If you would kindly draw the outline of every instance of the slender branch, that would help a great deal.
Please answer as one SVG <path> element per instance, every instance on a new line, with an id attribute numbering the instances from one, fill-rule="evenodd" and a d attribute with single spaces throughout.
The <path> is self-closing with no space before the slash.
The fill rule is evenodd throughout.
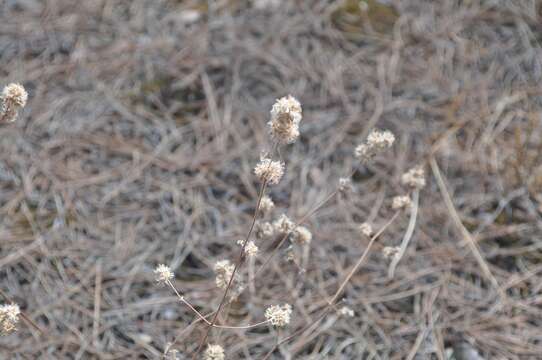
<path id="1" fill-rule="evenodd" d="M 394 273 L 397 266 L 400 261 L 405 254 L 408 246 L 413 234 L 416 222 L 419 203 L 419 191 L 420 190 L 416 189 L 413 194 L 412 206 L 409 223 L 406 231 L 403 238 L 399 251 L 396 256 L 393 256 L 389 267 L 388 274 L 388 278 L 392 279 L 394 277 Z"/>
<path id="2" fill-rule="evenodd" d="M 232 273 L 217 310 L 214 315 L 204 334 L 192 359 L 195 360 L 197 356 L 201 350 L 207 339 L 211 329 L 215 324 L 218 318 L 220 312 L 225 302 L 230 288 L 233 282 L 235 275 L 243 260 L 246 246 L 253 231 L 257 217 L 260 207 L 261 201 L 267 185 L 267 179 L 261 184 L 257 203 L 249 230 L 243 242 L 238 258 L 237 262 L 236 262 Z M 274 148 L 277 146 L 275 144 Z"/>
<path id="3" fill-rule="evenodd" d="M 212 323 L 205 318 L 212 314 L 205 316 L 198 311 L 186 298 L 179 294 L 178 290 L 174 286 L 168 279 L 166 283 L 175 293 L 179 300 L 192 310 L 196 314 L 200 320 L 204 321 L 206 324 L 215 328 L 228 329 L 249 329 L 264 325 L 269 323 L 269 320 L 262 321 L 255 324 L 251 324 L 240 326 L 217 325 Z"/>

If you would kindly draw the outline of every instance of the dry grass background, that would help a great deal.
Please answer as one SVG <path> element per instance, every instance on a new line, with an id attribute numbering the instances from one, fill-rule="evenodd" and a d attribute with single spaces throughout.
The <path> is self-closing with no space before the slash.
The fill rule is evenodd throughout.
<path id="1" fill-rule="evenodd" d="M 175 285 L 205 313 L 217 307 L 221 291 L 215 288 L 212 267 L 218 258 L 233 258 L 239 247 L 234 242 L 247 230 L 259 186 L 251 172 L 261 149 L 268 145 L 265 125 L 273 99 L 291 93 L 304 104 L 301 141 L 281 151 L 287 163 L 286 178 L 270 191 L 279 207 L 296 219 L 325 196 L 352 162 L 353 147 L 374 127 L 391 129 L 398 138 L 392 153 L 355 174 L 355 195 L 338 199 L 308 220 L 314 237 L 305 274 L 278 256 L 260 280 L 256 297 L 243 297 L 229 310 L 232 322 L 248 323 L 271 302 L 290 302 L 294 307 L 294 321 L 283 335 L 300 328 L 316 317 L 323 296 L 329 297 L 366 245 L 354 227 L 367 219 L 382 225 L 391 214 L 390 197 L 403 192 L 399 175 L 416 164 L 425 164 L 429 183 L 421 193 L 419 217 L 414 236 L 393 280 L 387 280 L 387 266 L 378 249 L 399 244 L 408 220 L 404 216 L 378 242 L 374 253 L 346 289 L 344 302 L 357 313 L 352 319 L 329 314 L 314 331 L 304 333 L 273 354 L 275 359 L 444 359 L 455 349 L 455 359 L 475 359 L 461 353 L 476 351 L 486 359 L 540 359 L 542 352 L 542 190 L 541 3 L 535 0 L 483 1 L 394 1 L 394 7 L 371 0 L 366 14 L 352 1 L 284 1 L 277 8 L 259 9 L 242 0 L 199 2 L 165 0 L 3 0 L 0 4 L 0 72 L 3 86 L 10 81 L 21 81 L 30 93 L 29 103 L 17 123 L 0 128 L 1 288 L 45 333 L 21 322 L 18 332 L 0 340 L 0 359 L 140 359 L 160 357 L 167 343 L 181 335 L 175 347 L 183 353 L 193 352 L 204 326 L 188 326 L 195 318 L 167 289 L 154 286 L 152 270 L 157 263 L 168 263 L 176 273 Z M 266 328 L 247 332 L 222 332 L 219 337 L 230 359 L 258 358 L 276 342 L 276 335 Z M 503 301 L 467 245 L 468 235 L 477 242 L 491 272 L 508 297 Z M 465 231 L 459 228 L 428 163 L 434 156 Z"/>

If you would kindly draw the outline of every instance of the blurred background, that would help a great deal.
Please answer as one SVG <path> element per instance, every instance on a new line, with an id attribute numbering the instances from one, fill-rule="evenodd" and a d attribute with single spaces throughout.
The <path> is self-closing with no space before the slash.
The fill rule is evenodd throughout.
<path id="1" fill-rule="evenodd" d="M 274 99 L 291 94 L 303 104 L 300 140 L 279 150 L 287 168 L 283 180 L 269 190 L 279 213 L 297 219 L 331 192 L 354 163 L 353 150 L 373 128 L 390 129 L 397 138 L 392 150 L 354 173 L 352 194 L 335 198 L 305 223 L 314 234 L 304 269 L 285 259 L 286 245 L 257 281 L 257 294 L 245 294 L 228 309 L 229 322 L 243 324 L 261 319 L 266 305 L 287 302 L 295 308 L 291 325 L 280 334 L 281 338 L 315 320 L 325 298 L 330 298 L 369 242 L 356 231 L 360 222 L 371 221 L 377 228 L 391 218 L 390 198 L 405 193 L 400 176 L 415 165 L 425 166 L 428 184 L 421 192 L 415 233 L 393 279 L 389 279 L 381 248 L 399 245 L 409 220 L 404 215 L 380 238 L 364 267 L 350 280 L 341 303 L 356 312 L 352 318 L 330 313 L 311 332 L 304 332 L 272 354 L 272 359 L 539 359 L 542 352 L 542 134 L 541 130 L 542 6 L 538 0 L 366 0 L 251 0 L 179 1 L 175 0 L 0 0 L 0 86 L 20 81 L 29 93 L 28 104 L 15 123 L 0 127 L 0 285 L 5 301 L 15 301 L 40 330 L 21 320 L 17 332 L 0 338 L 0 359 L 153 359 L 162 357 L 169 342 L 182 358 L 193 352 L 205 329 L 185 306 L 167 289 L 155 285 L 153 270 L 158 263 L 168 264 L 176 274 L 174 285 L 204 314 L 216 309 L 222 290 L 215 288 L 213 268 L 215 261 L 236 256 L 240 249 L 235 241 L 247 233 L 259 187 L 252 170 L 262 152 L 271 148 L 266 126 Z M 224 345 L 227 359 L 259 359 L 277 343 L 277 332 L 266 327 L 256 331 L 212 332 L 211 340 Z M 464 229 L 458 226 L 428 163 L 434 158 Z M 504 302 L 467 244 L 469 236 L 477 244 L 493 277 L 508 297 Z M 265 255 L 272 243 L 260 245 Z"/>

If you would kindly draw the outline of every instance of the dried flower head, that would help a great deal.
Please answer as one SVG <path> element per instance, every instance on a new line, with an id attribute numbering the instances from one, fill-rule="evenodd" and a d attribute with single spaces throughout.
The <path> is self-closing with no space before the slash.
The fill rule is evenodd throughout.
<path id="1" fill-rule="evenodd" d="M 270 238 L 274 233 L 274 225 L 269 222 L 258 222 L 255 227 L 255 234 L 258 239 L 263 239 Z"/>
<path id="2" fill-rule="evenodd" d="M 353 310 L 346 306 L 344 306 L 338 310 L 338 314 L 342 316 L 353 317 L 355 314 Z"/>
<path id="3" fill-rule="evenodd" d="M 235 267 L 229 260 L 222 260 L 215 263 L 214 269 L 216 277 L 215 280 L 216 286 L 221 289 L 226 289 L 231 278 L 233 274 Z"/>
<path id="4" fill-rule="evenodd" d="M 306 227 L 302 226 L 297 226 L 293 232 L 292 235 L 291 240 L 301 245 L 306 245 L 310 243 L 312 239 L 312 234 Z"/>
<path id="5" fill-rule="evenodd" d="M 267 320 L 271 322 L 271 324 L 278 327 L 282 327 L 289 324 L 291 317 L 292 309 L 289 304 L 284 304 L 283 306 L 277 305 L 273 305 L 267 308 L 265 312 L 265 316 Z"/>
<path id="6" fill-rule="evenodd" d="M 414 188 L 421 189 L 426 185 L 425 174 L 424 170 L 420 167 L 416 167 L 411 169 L 407 172 L 402 175 L 401 180 L 402 184 Z"/>
<path id="7" fill-rule="evenodd" d="M 163 264 L 159 264 L 154 271 L 155 276 L 158 283 L 164 284 L 171 280 L 174 276 L 174 274 L 169 267 Z"/>
<path id="8" fill-rule="evenodd" d="M 25 89 L 22 85 L 16 83 L 12 83 L 4 87 L 2 94 L 2 98 L 4 102 L 8 101 L 12 103 L 21 108 L 25 106 L 27 101 L 28 95 Z"/>
<path id="9" fill-rule="evenodd" d="M 254 242 L 255 241 L 248 241 L 248 242 L 245 247 L 244 252 L 248 257 L 253 257 L 257 255 L 259 249 Z M 244 241 L 243 239 L 239 239 L 236 243 L 242 246 Z"/>
<path id="10" fill-rule="evenodd" d="M 384 247 L 382 251 L 384 258 L 388 259 L 392 259 L 398 256 L 400 252 L 400 248 L 398 247 Z"/>
<path id="11" fill-rule="evenodd" d="M 405 195 L 406 196 L 397 196 L 393 198 L 392 203 L 392 209 L 397 210 L 401 210 L 410 208 L 411 204 L 411 200 L 409 196 Z"/>
<path id="12" fill-rule="evenodd" d="M 343 193 L 344 193 L 348 192 L 352 190 L 352 184 L 351 179 L 347 178 L 340 178 L 339 181 L 339 191 Z"/>
<path id="13" fill-rule="evenodd" d="M 11 122 L 15 121 L 19 109 L 25 106 L 28 98 L 28 94 L 22 85 L 14 83 L 12 83 L 4 87 L 1 97 L 2 99 L 2 103 L 0 115 L 0 122 Z"/>
<path id="14" fill-rule="evenodd" d="M 221 345 L 215 344 L 209 344 L 205 352 L 205 355 L 204 360 L 224 360 L 225 358 L 224 350 Z"/>
<path id="15" fill-rule="evenodd" d="M 360 224 L 358 228 L 361 234 L 367 237 L 371 237 L 373 233 L 373 231 L 372 227 L 369 223 L 365 222 L 361 224 Z"/>
<path id="16" fill-rule="evenodd" d="M 284 144 L 293 143 L 299 136 L 299 124 L 302 118 L 302 109 L 300 103 L 295 98 L 290 95 L 289 96 L 278 99 L 273 106 L 271 112 L 271 121 L 268 122 L 270 133 L 273 139 Z"/>
<path id="17" fill-rule="evenodd" d="M 260 203 L 260 210 L 265 214 L 269 213 L 273 210 L 275 205 L 274 204 L 273 200 L 268 196 L 263 196 Z"/>
<path id="18" fill-rule="evenodd" d="M 289 219 L 287 215 L 283 214 L 278 218 L 278 219 L 273 222 L 274 231 L 278 233 L 286 234 L 290 233 L 294 230 L 295 226 L 294 222 Z"/>
<path id="19" fill-rule="evenodd" d="M 20 312 L 19 306 L 16 304 L 5 304 L 0 306 L 0 334 L 8 334 L 16 330 L 16 325 L 19 320 L 19 316 Z"/>
<path id="20" fill-rule="evenodd" d="M 384 131 L 374 130 L 369 134 L 366 142 L 357 146 L 355 150 L 355 157 L 365 162 L 369 161 L 379 152 L 388 148 L 392 146 L 395 140 L 395 136 L 390 131 L 386 130 Z"/>
<path id="21" fill-rule="evenodd" d="M 284 164 L 279 161 L 274 161 L 269 158 L 262 156 L 259 163 L 255 166 L 254 172 L 255 174 L 261 182 L 266 182 L 269 184 L 277 184 L 283 176 L 284 172 Z"/>

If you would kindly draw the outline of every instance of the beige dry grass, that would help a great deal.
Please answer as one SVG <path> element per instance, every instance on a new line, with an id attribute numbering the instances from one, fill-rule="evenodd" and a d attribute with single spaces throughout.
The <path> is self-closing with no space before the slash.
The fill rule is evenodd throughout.
<path id="1" fill-rule="evenodd" d="M 276 204 L 275 215 L 284 212 L 298 221 L 331 192 L 353 163 L 353 149 L 374 128 L 391 129 L 397 137 L 393 152 L 353 174 L 353 194 L 335 196 L 329 204 L 303 222 L 313 233 L 310 251 L 298 265 L 274 255 L 264 272 L 257 275 L 261 283 L 227 308 L 228 324 L 246 324 L 262 318 L 267 305 L 289 303 L 295 308 L 290 326 L 279 335 L 286 340 L 269 357 L 291 359 L 445 359 L 453 348 L 457 359 L 475 350 L 486 359 L 537 359 L 541 353 L 542 235 L 542 97 L 541 4 L 536 0 L 454 1 L 394 0 L 395 8 L 370 0 L 365 12 L 353 1 L 289 1 L 274 9 L 252 7 L 249 1 L 103 0 L 5 0 L 0 7 L 0 85 L 20 81 L 30 96 L 16 123 L 0 127 L 0 210 L 2 215 L 0 253 L 0 295 L 19 304 L 24 314 L 16 333 L 0 338 L 0 359 L 92 359 L 159 358 L 175 337 L 180 357 L 193 353 L 206 327 L 169 289 L 154 286 L 153 268 L 165 262 L 176 272 L 174 284 L 203 315 L 215 310 L 223 292 L 215 287 L 213 265 L 220 258 L 234 258 L 239 251 L 236 241 L 247 233 L 258 192 L 258 182 L 251 173 L 263 147 L 269 146 L 266 125 L 273 99 L 291 93 L 304 104 L 300 139 L 281 154 L 287 164 L 283 180 L 268 190 Z M 326 306 L 371 241 L 359 235 L 358 225 L 367 220 L 377 232 L 392 215 L 391 197 L 405 193 L 400 175 L 416 165 L 425 165 L 427 185 L 420 191 L 416 227 L 391 280 L 381 248 L 400 245 L 410 219 L 403 215 L 383 233 L 344 289 L 344 304 L 356 312 L 354 317 L 340 316 Z M 266 328 L 212 332 L 211 343 L 220 342 L 228 359 L 261 359 L 278 342 L 275 330 Z M 259 246 L 265 260 L 273 244 Z"/>

